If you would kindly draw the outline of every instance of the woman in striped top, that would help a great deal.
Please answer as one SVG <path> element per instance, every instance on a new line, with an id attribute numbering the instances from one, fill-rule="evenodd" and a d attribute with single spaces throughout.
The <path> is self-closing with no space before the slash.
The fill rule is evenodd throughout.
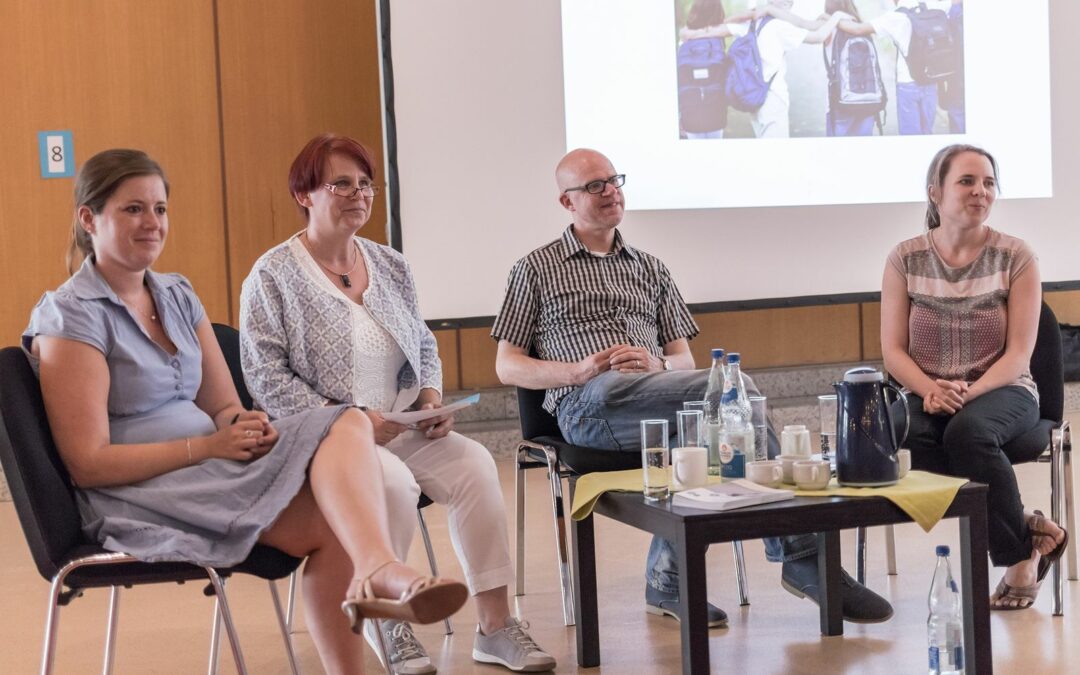
<path id="1" fill-rule="evenodd" d="M 881 344 L 886 370 L 908 390 L 911 425 L 907 440 L 914 468 L 963 477 L 987 484 L 990 552 L 994 565 L 1008 567 L 990 601 L 993 609 L 1024 609 L 1032 605 L 1043 577 L 1065 547 L 1066 531 L 1037 512 L 1025 512 L 1012 466 L 1002 447 L 1036 425 L 1039 418 L 1038 393 L 1028 369 L 1037 333 L 1041 288 L 1037 259 L 1025 242 L 990 228 L 987 223 L 998 190 L 997 163 L 983 148 L 952 144 L 937 153 L 927 174 L 927 232 L 899 244 L 889 255 L 881 288 Z"/>

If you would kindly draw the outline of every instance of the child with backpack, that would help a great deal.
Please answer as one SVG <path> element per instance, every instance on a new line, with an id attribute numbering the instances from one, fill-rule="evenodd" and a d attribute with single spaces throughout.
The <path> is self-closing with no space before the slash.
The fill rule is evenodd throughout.
<path id="1" fill-rule="evenodd" d="M 681 135 L 688 139 L 705 139 L 722 138 L 727 121 L 727 104 L 724 94 L 727 66 L 724 38 L 719 36 L 703 36 L 681 40 L 677 53 L 678 97 Z M 721 0 L 695 0 L 688 11 L 684 30 L 699 31 L 724 25 L 725 13 Z"/>
<path id="2" fill-rule="evenodd" d="M 894 40 L 898 53 L 896 64 L 896 93 L 898 126 L 900 135 L 921 134 L 932 134 L 938 106 L 938 83 L 953 74 L 956 69 L 956 52 L 952 40 L 946 12 L 952 0 L 893 0 L 896 9 L 884 13 L 868 22 L 859 22 L 844 20 L 839 23 L 839 29 L 853 36 L 881 35 Z"/>

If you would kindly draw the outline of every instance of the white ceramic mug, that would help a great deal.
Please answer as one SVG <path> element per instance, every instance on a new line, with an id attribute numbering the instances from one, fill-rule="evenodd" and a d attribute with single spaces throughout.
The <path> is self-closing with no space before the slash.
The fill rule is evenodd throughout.
<path id="1" fill-rule="evenodd" d="M 708 470 L 706 448 L 702 447 L 680 447 L 672 450 L 671 455 L 672 477 L 672 487 L 676 490 L 690 489 L 704 486 L 707 482 L 707 474 Z"/>
<path id="2" fill-rule="evenodd" d="M 780 454 L 777 459 L 781 462 L 782 470 L 782 479 L 784 483 L 794 484 L 793 466 L 795 462 L 805 460 L 804 456 L 792 454 Z"/>
<path id="3" fill-rule="evenodd" d="M 781 453 L 801 456 L 808 459 L 812 453 L 811 448 L 810 433 L 805 425 L 786 425 L 781 432 Z"/>
<path id="4" fill-rule="evenodd" d="M 904 478 L 911 468 L 911 454 L 909 449 L 899 449 L 896 454 L 896 458 L 899 466 L 899 478 Z"/>
<path id="5" fill-rule="evenodd" d="M 831 478 L 831 468 L 828 460 L 802 460 L 793 463 L 793 474 L 795 483 L 799 489 L 808 490 L 821 490 L 827 487 Z"/>
<path id="6" fill-rule="evenodd" d="M 746 477 L 751 481 L 758 484 L 770 487 L 778 487 L 781 483 L 783 475 L 783 469 L 781 463 L 776 460 L 760 460 L 746 463 Z"/>

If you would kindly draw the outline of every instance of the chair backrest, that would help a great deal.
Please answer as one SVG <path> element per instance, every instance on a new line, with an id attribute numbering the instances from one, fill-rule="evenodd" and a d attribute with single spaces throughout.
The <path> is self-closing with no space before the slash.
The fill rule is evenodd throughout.
<path id="1" fill-rule="evenodd" d="M 72 548 L 86 542 L 81 531 L 81 523 L 70 478 L 55 446 L 46 415 L 38 381 L 22 349 L 15 347 L 0 349 L 0 459 L 21 525 L 39 573 L 48 580 L 53 577 Z"/>
<path id="2" fill-rule="evenodd" d="M 1040 417 L 1058 423 L 1063 420 L 1064 398 L 1064 372 L 1060 326 L 1054 313 L 1048 304 L 1044 301 L 1041 308 L 1038 331 L 1030 365 L 1031 374 L 1038 388 L 1040 403 Z"/>
<path id="3" fill-rule="evenodd" d="M 516 391 L 519 411 L 520 424 L 523 438 L 528 439 L 543 437 L 553 437 L 562 438 L 556 418 L 541 407 L 547 390 L 534 390 L 517 387 Z"/>
<path id="4" fill-rule="evenodd" d="M 246 386 L 241 365 L 240 352 L 239 332 L 231 326 L 225 324 L 213 323 L 213 329 L 228 366 L 241 403 L 245 409 L 251 410 L 254 406 L 252 398 Z"/>

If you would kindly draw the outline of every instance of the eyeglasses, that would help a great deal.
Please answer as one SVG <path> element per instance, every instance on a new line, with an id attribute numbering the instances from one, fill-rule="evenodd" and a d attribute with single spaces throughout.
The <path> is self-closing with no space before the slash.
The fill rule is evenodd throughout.
<path id="1" fill-rule="evenodd" d="M 594 180 L 582 186 L 567 188 L 563 193 L 574 191 L 585 191 L 591 194 L 599 194 L 603 193 L 607 185 L 609 184 L 616 188 L 621 188 L 625 183 L 626 178 L 625 174 L 616 174 L 606 179 Z"/>
<path id="2" fill-rule="evenodd" d="M 358 193 L 369 198 L 374 197 L 380 190 L 380 186 L 365 184 L 358 187 L 357 186 L 340 184 L 324 184 L 323 187 L 335 195 L 349 199 L 355 198 Z"/>

